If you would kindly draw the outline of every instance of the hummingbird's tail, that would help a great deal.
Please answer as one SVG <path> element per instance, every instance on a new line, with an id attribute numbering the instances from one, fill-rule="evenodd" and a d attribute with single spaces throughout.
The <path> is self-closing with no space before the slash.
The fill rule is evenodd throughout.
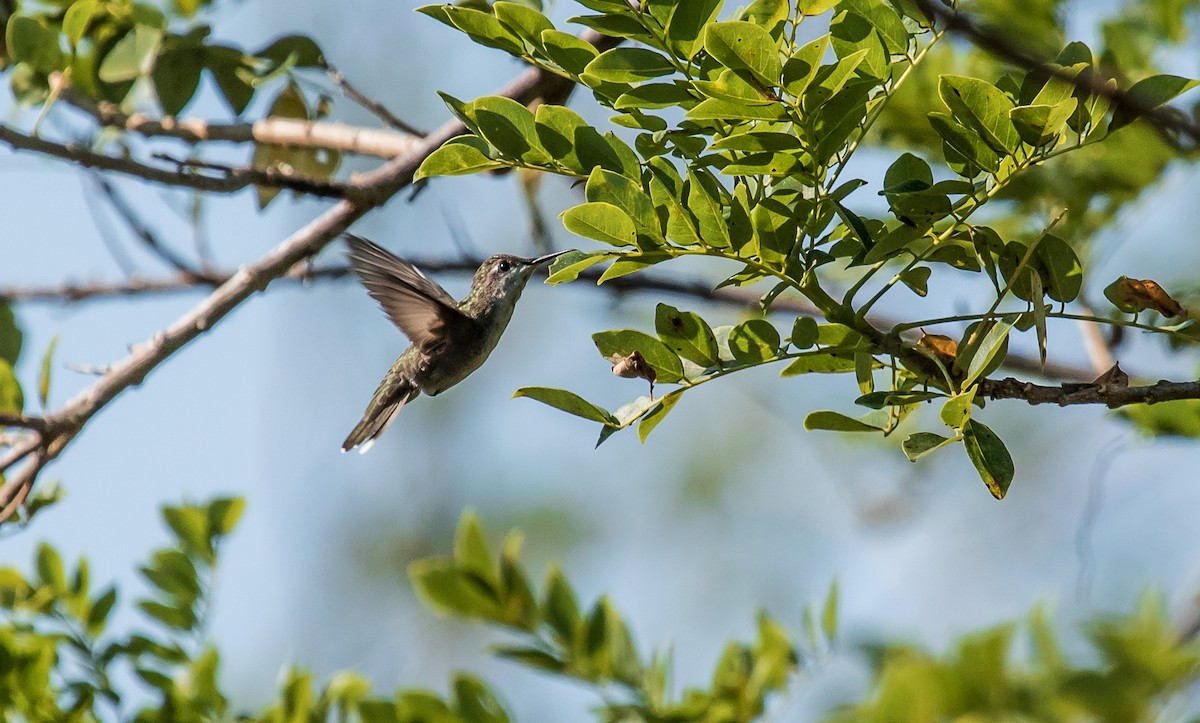
<path id="1" fill-rule="evenodd" d="M 420 389 L 410 380 L 401 380 L 398 385 L 391 378 L 385 378 L 366 409 L 363 418 L 347 437 L 342 446 L 343 453 L 358 447 L 360 454 L 365 454 L 377 438 L 391 423 L 406 403 L 420 394 Z"/>

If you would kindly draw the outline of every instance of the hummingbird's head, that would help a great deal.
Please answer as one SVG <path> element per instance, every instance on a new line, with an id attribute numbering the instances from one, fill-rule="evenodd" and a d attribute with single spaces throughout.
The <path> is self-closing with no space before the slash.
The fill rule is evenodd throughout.
<path id="1" fill-rule="evenodd" d="M 566 252 L 559 252 L 532 259 L 524 258 L 506 254 L 501 254 L 490 257 L 476 271 L 472 284 L 472 295 L 481 301 L 494 303 L 506 300 L 515 303 L 526 284 L 537 269 Z"/>

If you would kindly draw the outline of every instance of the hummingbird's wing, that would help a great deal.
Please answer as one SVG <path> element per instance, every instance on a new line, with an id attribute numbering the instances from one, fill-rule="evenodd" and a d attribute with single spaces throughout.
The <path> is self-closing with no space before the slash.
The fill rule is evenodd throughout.
<path id="1" fill-rule="evenodd" d="M 443 329 L 473 323 L 471 319 L 458 310 L 456 301 L 440 286 L 426 277 L 416 267 L 375 244 L 357 236 L 347 234 L 350 265 L 361 279 L 370 296 L 378 301 L 389 318 L 416 346 L 427 349 L 444 338 Z"/>

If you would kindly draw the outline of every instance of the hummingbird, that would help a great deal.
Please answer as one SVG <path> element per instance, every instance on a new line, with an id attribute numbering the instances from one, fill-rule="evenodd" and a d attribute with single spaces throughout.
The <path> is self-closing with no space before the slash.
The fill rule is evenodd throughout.
<path id="1" fill-rule="evenodd" d="M 361 420 L 344 441 L 342 452 L 357 448 L 364 454 L 408 402 L 423 392 L 432 397 L 463 380 L 483 364 L 497 344 L 509 322 L 522 291 L 536 269 L 562 255 L 565 251 L 530 259 L 504 254 L 489 257 L 475 272 L 469 294 L 460 302 L 411 264 L 374 243 L 354 235 L 346 234 L 350 264 L 373 299 L 379 302 L 386 315 L 412 342 L 392 365 L 375 392 Z"/>

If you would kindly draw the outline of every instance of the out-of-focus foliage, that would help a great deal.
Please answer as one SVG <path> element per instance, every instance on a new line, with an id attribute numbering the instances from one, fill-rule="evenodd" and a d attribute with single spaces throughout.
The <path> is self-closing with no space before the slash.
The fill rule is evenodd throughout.
<path id="1" fill-rule="evenodd" d="M 1193 642 L 1181 642 L 1167 618 L 1160 598 L 1146 594 L 1132 615 L 1094 620 L 1083 628 L 1093 651 L 1087 656 L 1066 656 L 1039 610 L 1027 622 L 1029 659 L 1018 663 L 1014 650 L 1017 626 L 1005 625 L 963 636 L 954 650 L 941 658 L 913 646 L 889 644 L 868 648 L 874 671 L 874 688 L 867 700 L 831 714 L 830 721 L 853 722 L 972 720 L 977 721 L 1037 720 L 1042 721 L 1142 721 L 1172 719 L 1183 714 L 1177 696 L 1194 684 L 1200 665 L 1200 646 Z M 1071 657 L 1079 657 L 1088 662 L 1075 664 Z"/>
<path id="2" fill-rule="evenodd" d="M 163 517 L 172 534 L 172 546 L 155 551 L 140 571 L 154 592 L 135 603 L 145 618 L 130 631 L 114 631 L 108 622 L 120 596 L 112 585 L 94 591 L 85 559 L 69 570 L 52 546 L 39 547 L 32 574 L 0 568 L 0 712 L 24 720 L 75 720 L 200 721 L 229 718 L 234 712 L 219 678 L 220 653 L 207 638 L 204 615 L 211 605 L 211 582 L 223 539 L 231 532 L 244 506 L 240 499 L 218 499 L 206 504 L 164 508 Z M 755 640 L 727 643 L 706 686 L 675 692 L 670 653 L 642 654 L 614 605 L 604 597 L 582 608 L 564 572 L 551 564 L 539 592 L 530 581 L 520 561 L 521 534 L 510 531 L 496 557 L 473 513 L 466 513 L 459 524 L 452 556 L 415 561 L 409 571 L 418 594 L 433 611 L 495 626 L 513 639 L 492 648 L 494 655 L 531 669 L 569 678 L 595 691 L 600 704 L 592 711 L 599 721 L 708 722 L 760 721 L 773 710 L 772 702 L 805 683 L 799 672 L 818 666 L 838 649 L 838 588 L 833 585 L 820 608 L 805 609 L 798 644 L 779 621 L 760 611 Z M 1200 664 L 1200 645 L 1179 641 L 1156 597 L 1147 595 L 1132 616 L 1099 619 L 1084 626 L 1094 654 L 1067 656 L 1039 611 L 1028 621 L 1032 654 L 1026 663 L 1013 660 L 1014 626 L 1008 625 L 963 636 L 954 652 L 940 658 L 912 646 L 893 644 L 863 646 L 874 668 L 874 687 L 865 700 L 830 713 L 829 721 L 1052 720 L 1149 720 L 1196 680 Z M 406 723 L 500 723 L 510 720 L 499 699 L 483 682 L 463 672 L 454 677 L 448 697 L 421 689 L 401 689 L 388 698 L 376 694 L 367 680 L 352 672 L 337 673 L 319 687 L 303 669 L 285 670 L 275 702 L 256 714 L 239 712 L 236 719 L 262 722 L 348 720 Z M 139 690 L 123 689 L 115 672 L 128 666 L 135 671 Z M 144 700 L 148 691 L 153 702 L 131 711 L 128 700 Z"/>

